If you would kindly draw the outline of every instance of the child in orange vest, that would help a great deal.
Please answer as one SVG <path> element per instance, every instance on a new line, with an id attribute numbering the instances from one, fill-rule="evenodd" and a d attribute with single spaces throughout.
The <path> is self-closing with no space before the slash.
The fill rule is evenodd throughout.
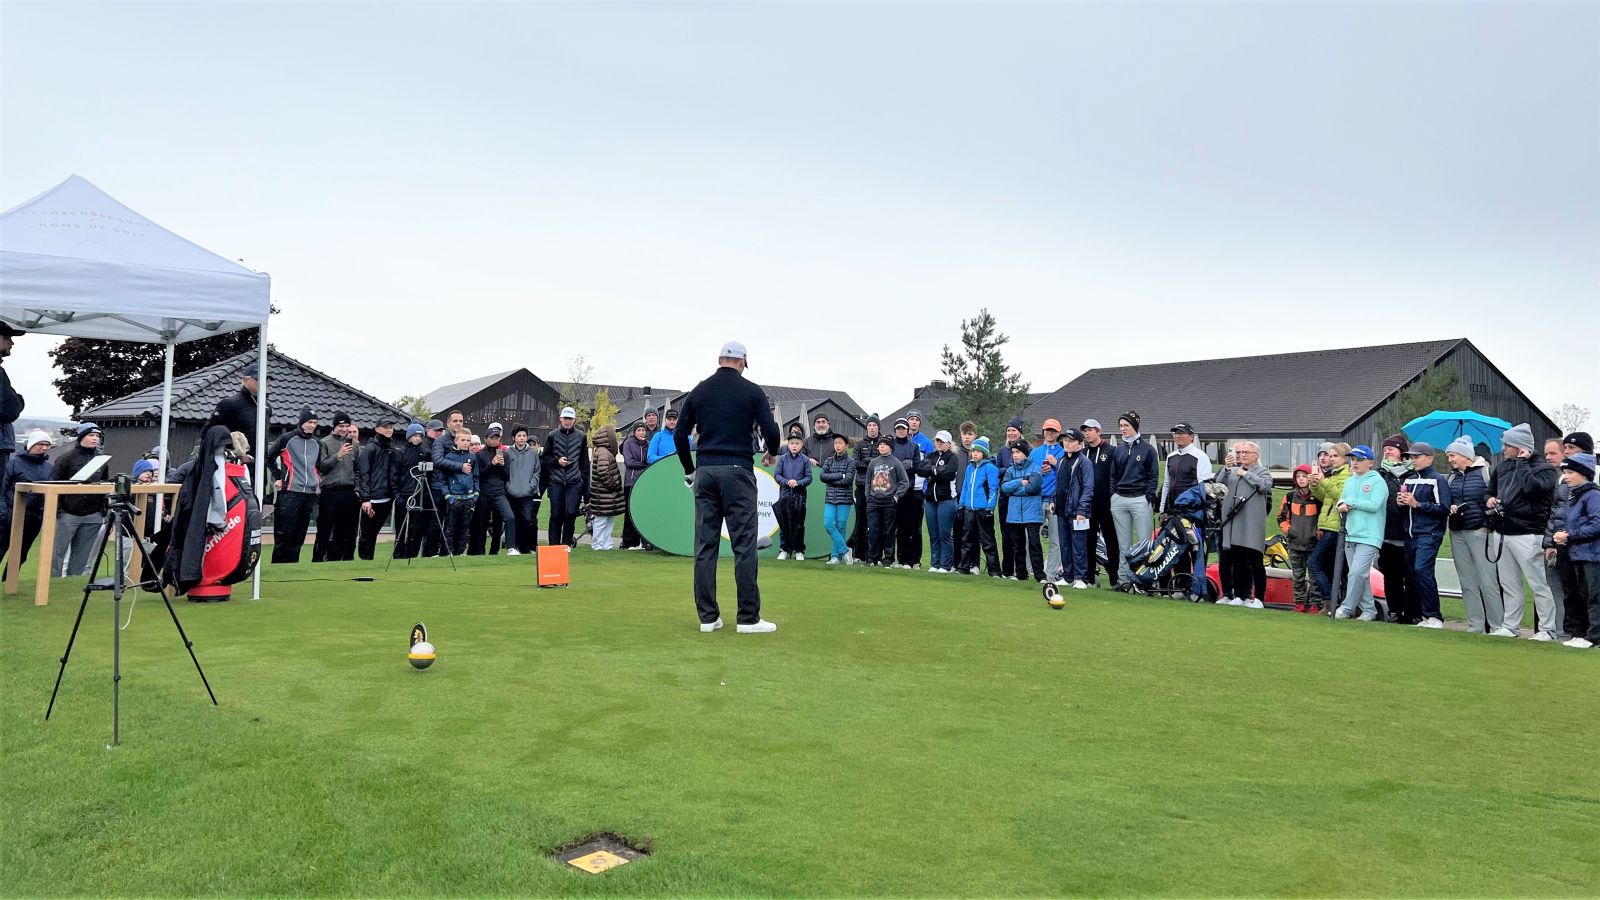
<path id="1" fill-rule="evenodd" d="M 1309 559 L 1318 541 L 1318 520 L 1321 510 L 1319 502 L 1310 490 L 1311 466 L 1303 464 L 1296 467 L 1293 474 L 1294 486 L 1283 498 L 1276 518 L 1289 554 L 1295 601 L 1295 611 L 1315 614 L 1323 611 L 1325 603 L 1308 571 Z"/>

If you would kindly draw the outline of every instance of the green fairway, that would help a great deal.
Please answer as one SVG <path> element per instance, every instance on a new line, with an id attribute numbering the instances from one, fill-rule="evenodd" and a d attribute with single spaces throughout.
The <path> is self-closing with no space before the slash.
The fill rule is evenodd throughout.
<path id="1" fill-rule="evenodd" d="M 263 601 L 176 606 L 222 704 L 212 708 L 159 600 L 142 596 L 124 635 L 123 746 L 110 752 L 111 600 L 94 599 L 51 721 L 42 718 L 83 582 L 60 581 L 47 608 L 31 606 L 31 579 L 0 604 L 1 873 L 5 895 L 474 895 L 493 894 L 768 895 L 1584 895 L 1600 887 L 1599 654 L 1514 640 L 1075 591 L 1065 611 L 1048 610 L 1034 586 L 955 576 L 764 561 L 761 583 L 776 635 L 734 634 L 731 563 L 722 565 L 725 631 L 696 630 L 688 560 L 643 553 L 597 554 L 575 551 L 571 589 L 535 591 L 532 558 L 441 561 L 268 566 Z M 654 856 L 598 876 L 550 861 L 554 848 L 598 830 L 652 841 Z M 415 621 L 426 621 L 441 657 L 427 673 L 406 665 L 406 636 Z"/>

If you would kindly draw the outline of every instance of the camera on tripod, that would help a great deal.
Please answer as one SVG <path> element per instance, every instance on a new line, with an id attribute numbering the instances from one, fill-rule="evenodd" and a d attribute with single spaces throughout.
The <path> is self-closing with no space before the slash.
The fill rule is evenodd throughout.
<path id="1" fill-rule="evenodd" d="M 110 499 L 111 504 L 121 507 L 131 508 L 133 504 L 132 487 L 132 478 L 126 473 L 119 473 L 114 478 L 113 490 Z"/>
<path id="2" fill-rule="evenodd" d="M 434 463 L 430 460 L 422 460 L 417 463 L 416 468 L 416 472 L 423 474 L 428 474 L 434 472 Z"/>

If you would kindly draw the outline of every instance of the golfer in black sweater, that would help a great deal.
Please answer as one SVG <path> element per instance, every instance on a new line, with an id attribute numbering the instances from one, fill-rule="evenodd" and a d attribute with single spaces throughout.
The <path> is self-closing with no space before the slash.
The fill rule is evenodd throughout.
<path id="1" fill-rule="evenodd" d="M 746 348 L 733 340 L 722 346 L 717 372 L 697 385 L 685 400 L 674 437 L 675 448 L 685 471 L 685 485 L 693 490 L 696 503 L 696 549 L 694 571 L 694 591 L 701 632 L 712 632 L 723 627 L 716 595 L 716 580 L 722 525 L 725 518 L 735 558 L 735 575 L 738 599 L 737 632 L 742 633 L 774 632 L 776 625 L 761 618 L 757 553 L 757 487 L 752 465 L 751 431 L 758 427 L 764 444 L 763 466 L 771 468 L 781 438 L 767 396 L 760 387 L 742 376 L 748 365 Z M 691 455 L 690 435 L 698 432 L 697 457 Z"/>

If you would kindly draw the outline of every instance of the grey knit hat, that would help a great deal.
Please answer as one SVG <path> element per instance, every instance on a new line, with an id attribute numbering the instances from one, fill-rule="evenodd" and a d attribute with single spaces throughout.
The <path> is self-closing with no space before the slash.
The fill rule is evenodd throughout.
<path id="1" fill-rule="evenodd" d="M 1450 443 L 1445 450 L 1447 454 L 1456 454 L 1472 460 L 1475 456 L 1475 447 L 1472 441 L 1469 437 L 1462 435 Z"/>
<path id="2" fill-rule="evenodd" d="M 1535 448 L 1534 438 L 1530 426 L 1526 423 L 1521 423 L 1504 432 L 1502 438 L 1504 444 L 1514 448 L 1533 452 Z"/>

